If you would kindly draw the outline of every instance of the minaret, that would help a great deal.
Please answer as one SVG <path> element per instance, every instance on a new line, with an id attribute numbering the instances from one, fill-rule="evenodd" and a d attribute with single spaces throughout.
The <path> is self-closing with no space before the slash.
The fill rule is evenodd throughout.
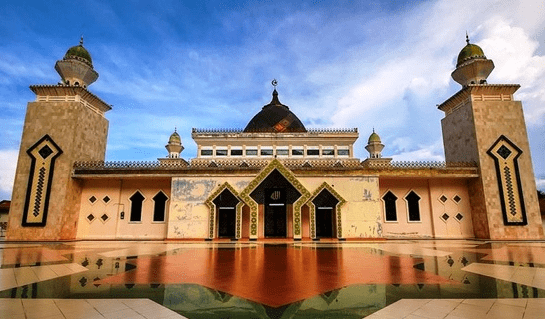
<path id="1" fill-rule="evenodd" d="M 180 153 L 182 152 L 184 148 L 182 144 L 180 135 L 177 132 L 176 127 L 175 130 L 171 135 L 168 143 L 165 147 L 169 153 L 168 158 L 171 159 L 176 159 L 180 157 Z"/>
<path id="2" fill-rule="evenodd" d="M 89 53 L 83 46 L 83 37 L 82 35 L 79 45 L 71 47 L 66 53 L 63 59 L 56 62 L 55 67 L 62 79 L 62 83 L 67 85 L 80 86 L 84 88 L 96 81 L 98 74 L 93 68 L 91 55 Z"/>
<path id="3" fill-rule="evenodd" d="M 451 77 L 463 88 L 438 107 L 446 116 L 441 120 L 446 162 L 475 162 L 479 169 L 479 177 L 468 181 L 474 233 L 478 238 L 503 239 L 543 239 L 543 232 L 525 122 L 521 102 L 514 99 L 514 94 L 521 85 L 515 84 L 488 84 L 486 80 L 494 67 L 493 62 L 485 57 L 483 50 L 479 46 L 470 43 L 466 35 L 467 44 L 458 55 L 456 68 Z"/>
<path id="4" fill-rule="evenodd" d="M 375 131 L 373 127 L 373 132 L 369 137 L 367 146 L 365 148 L 369 153 L 369 158 L 363 161 L 363 165 L 366 167 L 381 166 L 387 165 L 391 162 L 392 158 L 382 158 L 382 151 L 384 146 L 381 142 L 380 137 Z"/>
<path id="5" fill-rule="evenodd" d="M 71 240 L 76 238 L 80 201 L 81 181 L 71 179 L 74 161 L 104 161 L 105 157 L 108 123 L 104 113 L 112 108 L 86 88 L 98 78 L 98 73 L 93 69 L 91 56 L 81 43 L 69 49 L 62 60 L 56 62 L 55 68 L 63 81 L 58 85 L 34 85 L 29 88 L 36 94 L 36 100 L 28 103 L 26 113 L 17 166 L 8 225 L 7 240 Z"/>

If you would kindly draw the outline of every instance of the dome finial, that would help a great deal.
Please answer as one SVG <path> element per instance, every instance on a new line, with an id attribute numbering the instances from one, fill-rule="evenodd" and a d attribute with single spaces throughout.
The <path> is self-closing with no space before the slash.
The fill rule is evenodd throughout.
<path id="1" fill-rule="evenodd" d="M 466 40 L 467 44 L 470 44 L 470 41 L 467 30 L 466 33 Z"/>
<path id="2" fill-rule="evenodd" d="M 275 79 L 273 79 L 271 83 L 273 86 L 276 91 L 276 86 L 278 85 L 278 81 Z"/>
<path id="3" fill-rule="evenodd" d="M 81 36 L 79 45 L 82 46 L 83 46 L 83 41 L 84 39 L 82 34 Z"/>

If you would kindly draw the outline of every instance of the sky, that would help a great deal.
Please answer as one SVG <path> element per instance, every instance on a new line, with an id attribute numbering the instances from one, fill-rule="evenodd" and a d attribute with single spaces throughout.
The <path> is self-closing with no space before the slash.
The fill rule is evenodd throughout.
<path id="1" fill-rule="evenodd" d="M 522 84 L 515 97 L 523 102 L 536 180 L 539 189 L 545 190 L 545 13 L 545 0 L 491 1 L 446 0 L 428 1 L 236 1 L 47 1 L 3 0 L 0 4 L 0 199 L 10 199 L 27 102 L 36 99 L 28 85 L 58 83 L 60 79 L 53 66 L 84 35 L 84 46 L 90 53 L 99 78 L 88 89 L 114 108 L 105 115 L 110 122 L 106 161 L 153 161 L 168 154 L 164 147 L 175 127 L 181 136 L 185 149 L 181 155 L 188 160 L 196 156 L 196 146 L 191 137 L 191 128 L 244 128 L 251 118 L 271 100 L 272 80 L 277 78 L 280 101 L 298 116 L 307 128 L 359 128 L 360 138 L 355 145 L 355 157 L 366 158 L 365 144 L 373 129 L 381 136 L 384 145 L 383 156 L 412 161 L 442 161 L 444 157 L 440 122 L 444 114 L 435 107 L 462 88 L 449 77 L 455 66 L 457 55 L 465 45 L 466 30 L 472 42 L 480 46 L 496 68 L 488 78 L 490 84 Z"/>

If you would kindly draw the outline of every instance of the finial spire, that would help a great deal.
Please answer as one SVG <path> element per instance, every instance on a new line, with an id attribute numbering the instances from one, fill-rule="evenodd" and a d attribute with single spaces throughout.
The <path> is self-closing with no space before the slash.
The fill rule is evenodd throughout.
<path id="1" fill-rule="evenodd" d="M 177 131 L 177 127 L 175 125 L 175 134 Z"/>
<path id="2" fill-rule="evenodd" d="M 373 133 L 375 133 L 375 130 L 373 126 Z"/>
<path id="3" fill-rule="evenodd" d="M 466 30 L 466 40 L 467 44 L 470 44 L 469 35 L 468 37 L 468 33 Z"/>
<path id="4" fill-rule="evenodd" d="M 81 36 L 79 45 L 83 46 L 83 39 L 84 39 L 82 34 Z"/>
<path id="5" fill-rule="evenodd" d="M 278 81 L 275 79 L 273 79 L 271 83 L 273 85 L 274 89 L 275 91 L 276 89 L 277 84 L 278 86 Z"/>

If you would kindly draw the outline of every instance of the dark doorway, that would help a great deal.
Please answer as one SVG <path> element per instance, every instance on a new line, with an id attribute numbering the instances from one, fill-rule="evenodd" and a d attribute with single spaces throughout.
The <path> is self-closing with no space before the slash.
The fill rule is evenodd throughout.
<path id="1" fill-rule="evenodd" d="M 287 226 L 286 193 L 286 189 L 277 188 L 265 189 L 265 237 L 287 237 Z"/>
<path id="2" fill-rule="evenodd" d="M 335 236 L 334 227 L 335 223 L 335 219 L 336 205 L 338 204 L 339 200 L 332 195 L 327 189 L 323 189 L 316 198 L 312 201 L 315 206 L 316 210 L 316 238 L 330 238 Z"/>
<path id="3" fill-rule="evenodd" d="M 264 231 L 263 235 L 266 237 L 287 237 L 287 225 L 288 216 L 292 217 L 291 205 L 300 198 L 301 194 L 279 171 L 275 169 L 268 175 L 250 195 L 259 205 L 263 207 L 264 215 L 263 221 L 264 223 Z"/>
<path id="4" fill-rule="evenodd" d="M 236 238 L 236 206 L 240 201 L 227 189 L 226 189 L 213 201 L 216 206 L 216 211 L 218 218 L 218 237 Z"/>

